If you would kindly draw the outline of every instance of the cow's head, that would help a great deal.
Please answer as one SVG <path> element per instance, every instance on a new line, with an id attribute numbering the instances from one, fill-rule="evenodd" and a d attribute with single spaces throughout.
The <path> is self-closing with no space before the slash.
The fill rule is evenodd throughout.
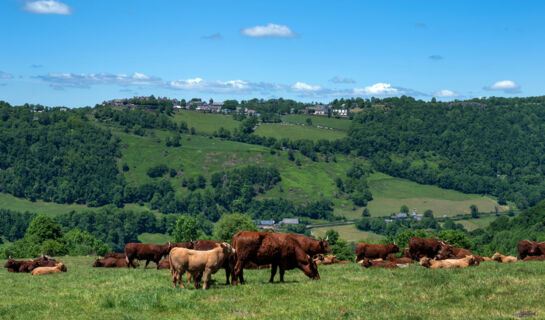
<path id="1" fill-rule="evenodd" d="M 8 261 L 4 264 L 4 268 L 11 268 L 15 266 L 16 266 L 16 261 L 10 257 L 9 257 Z"/>
<path id="2" fill-rule="evenodd" d="M 392 252 L 395 253 L 400 252 L 400 249 L 398 245 L 396 244 L 398 243 L 394 243 L 392 246 Z"/>
<path id="3" fill-rule="evenodd" d="M 56 268 L 63 272 L 66 272 L 67 270 L 66 266 L 62 263 L 60 262 L 56 264 Z"/>
<path id="4" fill-rule="evenodd" d="M 310 272 L 306 275 L 309 276 L 311 279 L 315 280 L 319 280 L 320 278 L 320 276 L 318 272 L 318 268 L 316 263 L 311 257 L 307 255 L 308 262 L 309 264 L 309 268 Z"/>
<path id="5" fill-rule="evenodd" d="M 331 249 L 328 242 L 328 238 L 322 240 L 321 241 L 320 239 L 319 244 L 321 252 L 326 253 L 330 253 L 331 251 Z"/>
<path id="6" fill-rule="evenodd" d="M 468 261 L 468 265 L 470 266 L 474 266 L 479 265 L 479 262 L 475 256 L 471 255 L 467 256 L 464 258 Z"/>
<path id="7" fill-rule="evenodd" d="M 95 267 L 103 267 L 104 265 L 102 261 L 99 260 L 101 259 L 97 259 L 97 261 L 96 259 L 92 266 Z"/>
<path id="8" fill-rule="evenodd" d="M 431 265 L 431 259 L 427 257 L 424 257 L 420 259 L 420 263 L 419 264 L 424 267 L 429 268 Z"/>
<path id="9" fill-rule="evenodd" d="M 502 261 L 502 257 L 503 257 L 500 253 L 496 252 L 491 258 L 493 260 L 500 262 Z"/>
<path id="10" fill-rule="evenodd" d="M 443 245 L 440 250 L 437 256 L 437 258 L 441 260 L 450 258 L 454 256 L 455 256 L 453 249 L 454 248 L 449 245 Z"/>
<path id="11" fill-rule="evenodd" d="M 372 265 L 371 261 L 367 258 L 363 258 L 365 259 L 359 261 L 359 264 L 363 267 L 368 268 L 372 266 Z"/>
<path id="12" fill-rule="evenodd" d="M 223 248 L 224 253 L 229 257 L 233 256 L 235 253 L 235 249 L 229 244 L 225 242 L 221 242 L 223 243 L 220 243 L 220 247 Z"/>

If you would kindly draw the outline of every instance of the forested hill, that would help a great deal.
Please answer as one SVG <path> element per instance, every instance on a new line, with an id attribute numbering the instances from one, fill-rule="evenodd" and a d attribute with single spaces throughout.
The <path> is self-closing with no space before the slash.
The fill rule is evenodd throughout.
<path id="1" fill-rule="evenodd" d="M 469 101 L 444 103 L 440 102 L 426 102 L 407 97 L 378 100 L 355 117 L 349 135 L 351 146 L 358 154 L 372 159 L 376 169 L 398 177 L 404 177 L 421 183 L 432 184 L 469 193 L 491 194 L 497 196 L 500 202 L 514 201 L 519 208 L 531 206 L 545 198 L 545 178 L 542 165 L 545 160 L 545 97 L 476 99 Z"/>

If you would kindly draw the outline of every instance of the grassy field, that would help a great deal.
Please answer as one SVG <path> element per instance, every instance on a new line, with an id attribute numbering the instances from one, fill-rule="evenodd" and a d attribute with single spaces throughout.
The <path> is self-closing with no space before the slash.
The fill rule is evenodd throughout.
<path id="1" fill-rule="evenodd" d="M 222 127 L 231 131 L 235 128 L 240 127 L 240 122 L 233 119 L 233 117 L 229 115 L 206 113 L 184 110 L 182 110 L 175 113 L 173 117 L 178 123 L 182 121 L 186 122 L 189 128 L 194 127 L 197 133 L 206 134 L 210 135 L 215 131 Z"/>
<path id="2" fill-rule="evenodd" d="M 485 228 L 498 217 L 494 216 L 487 216 L 489 217 L 484 217 L 476 219 L 460 220 L 454 221 L 463 225 L 468 231 L 472 231 L 479 228 Z"/>
<path id="3" fill-rule="evenodd" d="M 15 197 L 9 194 L 0 193 L 0 208 L 8 209 L 23 212 L 27 211 L 37 213 L 42 213 L 47 214 L 53 216 L 69 212 L 73 210 L 77 211 L 86 209 L 90 209 L 85 205 L 69 204 L 59 204 L 51 202 L 46 202 L 39 200 L 33 202 L 29 200 Z"/>
<path id="4" fill-rule="evenodd" d="M 0 270 L 0 285 L 10 290 L 0 290 L 0 318 L 15 319 L 206 319 L 424 319 L 510 319 L 522 312 L 535 312 L 538 318 L 545 317 L 545 305 L 541 302 L 545 291 L 545 263 L 537 262 L 506 264 L 487 262 L 477 267 L 452 270 L 431 270 L 416 266 L 395 270 L 365 269 L 355 264 L 320 266 L 321 280 L 311 281 L 298 270 L 287 271 L 285 283 L 268 284 L 269 270 L 245 270 L 247 284 L 235 287 L 224 285 L 222 271 L 214 276 L 218 281 L 212 284 L 210 290 L 180 289 L 171 287 L 169 270 L 140 269 L 135 270 L 91 268 L 92 258 L 85 257 L 61 258 L 67 265 L 68 273 L 32 277 L 28 274 L 15 274 Z"/>
<path id="5" fill-rule="evenodd" d="M 256 129 L 255 134 L 260 136 L 273 137 L 277 139 L 287 138 L 293 140 L 304 140 L 304 139 L 316 141 L 321 139 L 330 140 L 334 140 L 343 138 L 347 135 L 345 132 L 337 130 L 320 129 L 315 127 L 296 125 L 284 123 L 282 124 L 277 124 L 265 123 L 267 124 L 262 124 Z"/>
<path id="6" fill-rule="evenodd" d="M 350 242 L 361 242 L 359 241 L 375 243 L 384 238 L 384 236 L 370 232 L 363 231 L 359 230 L 353 224 L 351 225 L 334 226 L 330 227 L 316 228 L 310 229 L 313 236 L 320 237 L 324 237 L 326 232 L 331 229 L 335 230 L 339 233 L 340 237 Z"/>
<path id="7" fill-rule="evenodd" d="M 423 213 L 427 209 L 433 210 L 436 217 L 442 217 L 443 215 L 452 216 L 461 213 L 470 213 L 470 205 L 475 204 L 481 212 L 489 212 L 494 211 L 494 207 L 498 205 L 496 201 L 490 198 L 479 195 L 471 194 L 465 194 L 457 191 L 444 189 L 430 185 L 422 185 L 408 180 L 396 178 L 380 173 L 373 173 L 369 179 L 369 185 L 374 199 L 368 205 L 370 211 L 373 216 L 382 216 L 397 212 L 403 204 L 407 205 L 410 209 L 416 208 L 419 213 Z"/>
<path id="8" fill-rule="evenodd" d="M 281 117 L 282 121 L 297 124 L 303 124 L 307 125 L 306 119 L 309 118 L 312 120 L 312 126 L 316 127 L 317 126 L 332 128 L 337 130 L 346 131 L 350 128 L 352 122 L 348 119 L 342 119 L 330 118 L 323 116 L 298 115 L 297 115 L 286 115 Z"/>

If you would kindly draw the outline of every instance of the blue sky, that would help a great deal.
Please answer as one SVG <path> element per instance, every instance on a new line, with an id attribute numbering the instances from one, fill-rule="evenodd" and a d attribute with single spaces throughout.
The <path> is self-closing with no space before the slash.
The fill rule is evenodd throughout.
<path id="1" fill-rule="evenodd" d="M 262 1 L 72 0 L 48 1 L 2 0 L 0 4 L 0 98 L 13 104 L 38 103 L 53 106 L 63 105 L 74 107 L 93 105 L 107 99 L 151 94 L 175 98 L 236 99 L 284 97 L 305 101 L 329 101 L 335 98 L 409 95 L 426 100 L 436 97 L 447 100 L 487 96 L 532 96 L 545 94 L 545 1 Z"/>

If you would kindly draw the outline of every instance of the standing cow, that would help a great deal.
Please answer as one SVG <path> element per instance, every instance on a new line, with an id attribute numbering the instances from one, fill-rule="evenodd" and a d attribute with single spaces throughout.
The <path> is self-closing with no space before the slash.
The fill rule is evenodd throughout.
<path id="1" fill-rule="evenodd" d="M 200 251 L 203 251 L 212 250 L 222 243 L 217 241 L 211 240 L 198 240 L 193 242 L 192 249 Z M 222 266 L 225 270 L 226 278 L 226 285 L 230 284 L 230 278 L 232 271 L 234 267 L 235 259 L 234 255 L 230 255 L 228 259 L 225 260 Z M 198 273 L 196 275 L 197 277 L 196 281 L 200 281 L 202 274 Z M 193 276 L 190 274 L 188 274 L 188 281 L 190 276 Z"/>
<path id="2" fill-rule="evenodd" d="M 157 268 L 162 257 L 167 255 L 172 247 L 172 245 L 169 241 L 167 244 L 161 245 L 153 244 L 133 243 L 129 243 L 125 245 L 125 251 L 127 266 L 130 270 L 130 267 L 136 268 L 133 264 L 133 260 L 146 260 L 146 263 L 144 269 L 146 269 L 150 261 L 156 262 Z"/>
<path id="3" fill-rule="evenodd" d="M 444 242 L 434 238 L 419 238 L 415 237 L 410 239 L 409 244 L 409 252 L 413 260 L 419 260 L 424 257 L 427 257 L 431 259 L 435 258 L 440 252 L 443 247 L 447 246 L 449 245 Z"/>
<path id="4" fill-rule="evenodd" d="M 313 279 L 319 279 L 318 270 L 315 263 L 295 239 L 287 234 L 283 233 L 257 232 L 251 231 L 241 231 L 234 235 L 232 241 L 236 254 L 237 260 L 234 269 L 233 285 L 237 285 L 237 279 L 244 283 L 243 272 L 243 268 L 249 261 L 259 265 L 271 264 L 280 267 L 280 281 L 283 282 L 283 277 L 285 270 L 289 270 L 294 268 L 298 268 L 304 272 L 307 276 Z"/>
<path id="5" fill-rule="evenodd" d="M 356 258 L 357 261 L 363 260 L 364 258 L 375 259 L 381 259 L 386 260 L 387 256 L 391 254 L 399 252 L 399 246 L 396 244 L 378 244 L 358 243 L 355 248 Z"/>

